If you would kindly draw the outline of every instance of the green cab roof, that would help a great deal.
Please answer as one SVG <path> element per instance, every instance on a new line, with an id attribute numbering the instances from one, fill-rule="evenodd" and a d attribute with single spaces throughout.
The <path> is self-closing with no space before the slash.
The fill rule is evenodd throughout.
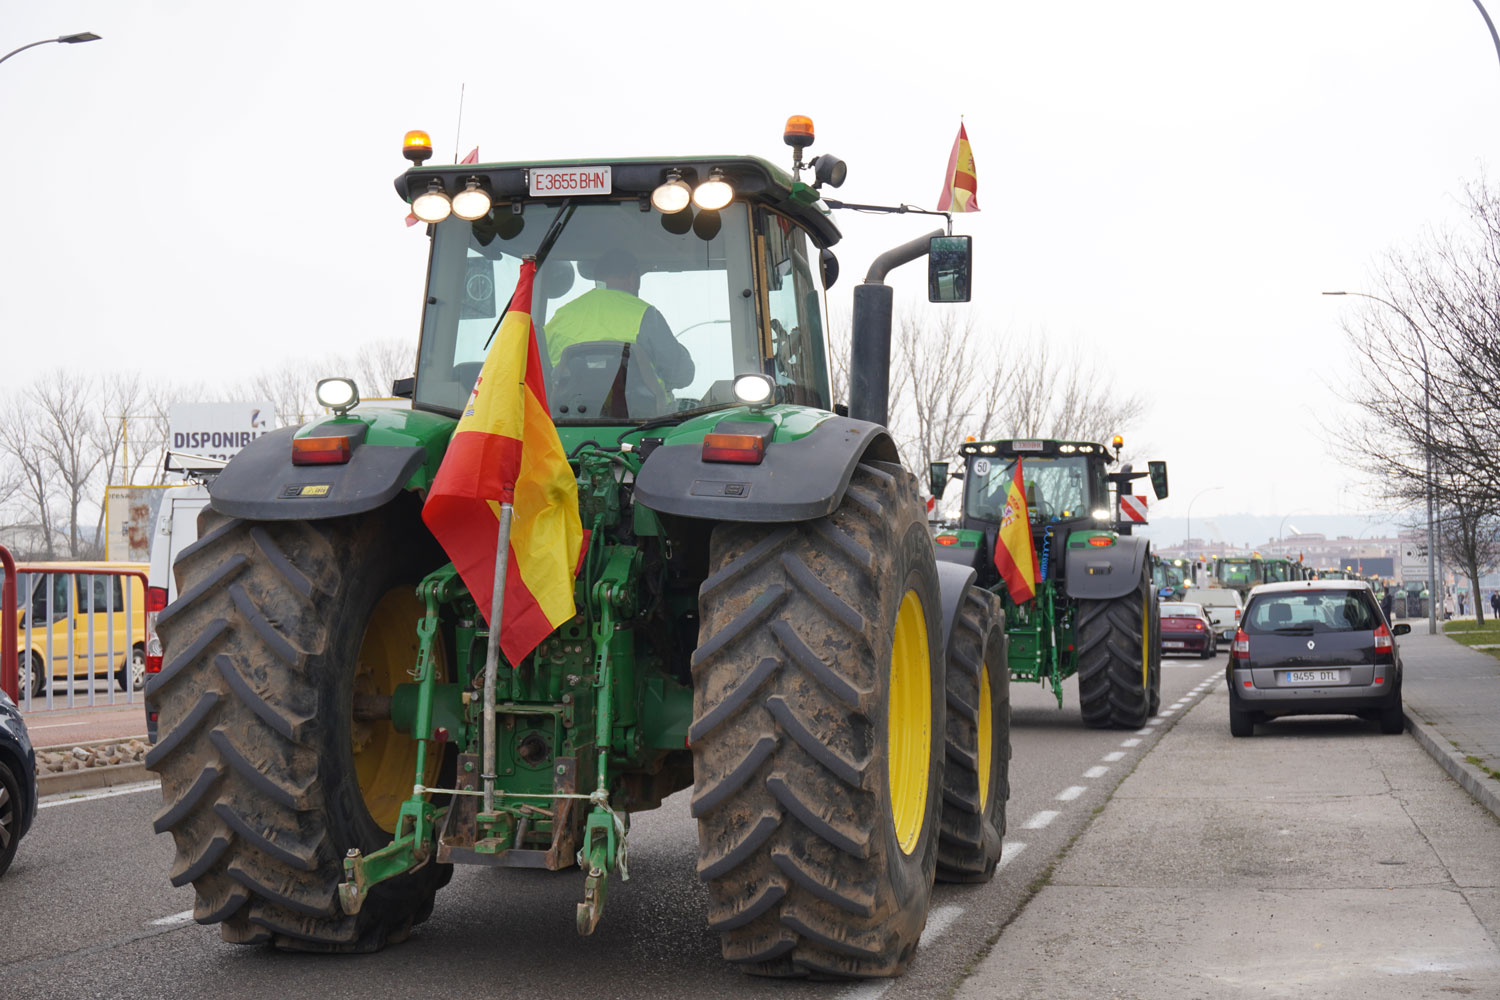
<path id="1" fill-rule="evenodd" d="M 562 197 L 532 197 L 528 181 L 531 168 L 610 167 L 611 193 L 607 195 L 582 195 L 581 200 L 593 197 L 648 196 L 675 169 L 690 186 L 708 177 L 710 170 L 718 169 L 735 190 L 736 196 L 769 206 L 801 223 L 821 249 L 837 244 L 842 235 L 831 219 L 830 209 L 812 189 L 796 183 L 790 174 L 763 158 L 746 155 L 721 156 L 600 158 L 497 163 L 443 164 L 413 167 L 395 178 L 396 193 L 408 203 L 437 179 L 450 196 L 460 191 L 471 178 L 479 178 L 497 202 L 521 200 L 560 202 Z M 799 190 L 812 199 L 810 204 L 792 196 Z"/>

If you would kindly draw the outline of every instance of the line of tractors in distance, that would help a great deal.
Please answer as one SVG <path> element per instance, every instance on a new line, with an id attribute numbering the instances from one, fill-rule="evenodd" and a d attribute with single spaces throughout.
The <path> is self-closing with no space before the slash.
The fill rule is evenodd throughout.
<path id="1" fill-rule="evenodd" d="M 1403 589 L 1394 581 L 1375 574 L 1362 574 L 1352 569 L 1328 568 L 1316 569 L 1299 560 L 1248 555 L 1203 559 L 1154 557 L 1153 562 L 1153 584 L 1162 599 L 1181 601 L 1188 600 L 1188 591 L 1195 586 L 1236 590 L 1243 600 L 1252 588 L 1261 584 L 1313 579 L 1344 580 L 1362 580 L 1370 585 L 1378 600 L 1384 600 L 1387 590 L 1391 592 L 1394 614 L 1399 617 L 1421 617 L 1428 613 L 1429 591 L 1419 583 Z"/>

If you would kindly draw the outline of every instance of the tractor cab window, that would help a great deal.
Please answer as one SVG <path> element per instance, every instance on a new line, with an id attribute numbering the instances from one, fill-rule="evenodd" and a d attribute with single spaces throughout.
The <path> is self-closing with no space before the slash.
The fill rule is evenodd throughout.
<path id="1" fill-rule="evenodd" d="M 1088 460 L 1081 457 L 1026 456 L 1021 459 L 1023 477 L 1033 524 L 1088 516 L 1091 478 Z M 1009 486 L 1015 471 L 1015 458 L 971 457 L 969 473 L 966 477 L 966 493 L 965 510 L 969 516 L 998 523 L 1003 518 Z"/>
<path id="2" fill-rule="evenodd" d="M 823 383 L 826 366 L 818 287 L 808 260 L 804 233 L 783 216 L 763 211 L 758 218 L 764 252 L 764 268 L 768 290 L 768 319 L 770 346 L 766 371 L 781 388 L 785 401 L 824 409 L 828 408 L 828 389 Z"/>
<path id="3" fill-rule="evenodd" d="M 791 399 L 827 394 L 820 325 L 806 264 L 801 232 L 782 233 L 774 254 L 787 298 L 777 298 L 771 313 L 787 336 L 778 344 L 758 312 L 750 207 L 735 202 L 718 213 L 719 224 L 677 234 L 664 229 L 659 213 L 644 211 L 635 198 L 577 204 L 535 278 L 530 305 L 553 419 L 558 424 L 632 423 L 681 412 L 736 404 L 731 385 L 738 374 L 769 371 Z M 414 401 L 417 408 L 460 414 L 485 359 L 487 346 L 513 295 L 524 256 L 534 254 L 560 207 L 528 201 L 519 215 L 503 202 L 490 215 L 472 223 L 452 217 L 435 226 Z M 807 336 L 816 339 L 816 351 L 803 345 Z"/>

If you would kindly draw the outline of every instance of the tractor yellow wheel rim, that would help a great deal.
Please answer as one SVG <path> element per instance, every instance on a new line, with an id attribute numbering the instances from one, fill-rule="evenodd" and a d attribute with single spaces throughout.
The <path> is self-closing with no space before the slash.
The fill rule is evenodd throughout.
<path id="1" fill-rule="evenodd" d="M 922 602 L 915 592 L 909 590 L 903 597 L 898 611 L 890 660 L 887 769 L 892 812 L 898 845 L 903 853 L 909 855 L 914 852 L 920 839 L 927 807 L 932 733 L 931 726 L 932 702 L 928 636 Z"/>
<path id="2" fill-rule="evenodd" d="M 992 719 L 992 697 L 987 666 L 981 663 L 978 700 L 977 763 L 980 809 L 981 815 L 986 814 L 990 795 L 993 744 Z"/>
<path id="3" fill-rule="evenodd" d="M 398 685 L 413 682 L 409 671 L 416 665 L 418 650 L 417 623 L 426 611 L 410 587 L 396 587 L 386 593 L 371 612 L 355 665 L 353 690 L 355 698 L 392 697 Z M 397 732 L 390 719 L 352 720 L 351 739 L 356 776 L 365 806 L 376 823 L 387 832 L 395 833 L 401 803 L 409 797 L 416 781 L 417 741 L 410 735 Z M 430 752 L 422 781 L 424 785 L 436 784 L 442 754 Z M 437 664 L 445 663 L 440 635 L 434 639 L 433 651 Z"/>

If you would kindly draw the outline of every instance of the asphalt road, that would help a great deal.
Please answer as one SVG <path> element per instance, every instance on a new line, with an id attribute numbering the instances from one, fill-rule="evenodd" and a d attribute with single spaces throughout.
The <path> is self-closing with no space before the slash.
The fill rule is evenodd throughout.
<path id="1" fill-rule="evenodd" d="M 938 886 L 920 951 L 904 979 L 861 984 L 764 981 L 745 976 L 721 961 L 717 939 L 703 924 L 707 898 L 695 875 L 696 833 L 683 792 L 657 810 L 632 817 L 630 882 L 612 884 L 603 922 L 591 939 L 577 938 L 573 910 L 582 895 L 582 874 L 458 868 L 451 884 L 439 894 L 435 913 L 406 943 L 373 956 L 308 956 L 224 945 L 215 930 L 191 923 L 192 890 L 174 889 L 166 881 L 172 853 L 169 839 L 149 832 L 161 799 L 156 787 L 109 789 L 105 796 L 47 803 L 0 888 L 0 994 L 36 999 L 99 996 L 138 998 L 307 996 L 364 998 L 372 993 L 441 992 L 448 995 L 547 995 L 566 989 L 592 997 L 729 996 L 924 997 L 947 994 L 1028 899 L 1033 882 L 1044 875 L 1149 749 L 1170 750 L 1173 722 L 1223 676 L 1224 656 L 1209 661 L 1169 657 L 1163 669 L 1163 718 L 1139 732 L 1086 730 L 1078 720 L 1075 685 L 1068 684 L 1060 711 L 1048 690 L 1032 685 L 1013 687 L 1012 793 L 1004 866 L 988 886 Z"/>

